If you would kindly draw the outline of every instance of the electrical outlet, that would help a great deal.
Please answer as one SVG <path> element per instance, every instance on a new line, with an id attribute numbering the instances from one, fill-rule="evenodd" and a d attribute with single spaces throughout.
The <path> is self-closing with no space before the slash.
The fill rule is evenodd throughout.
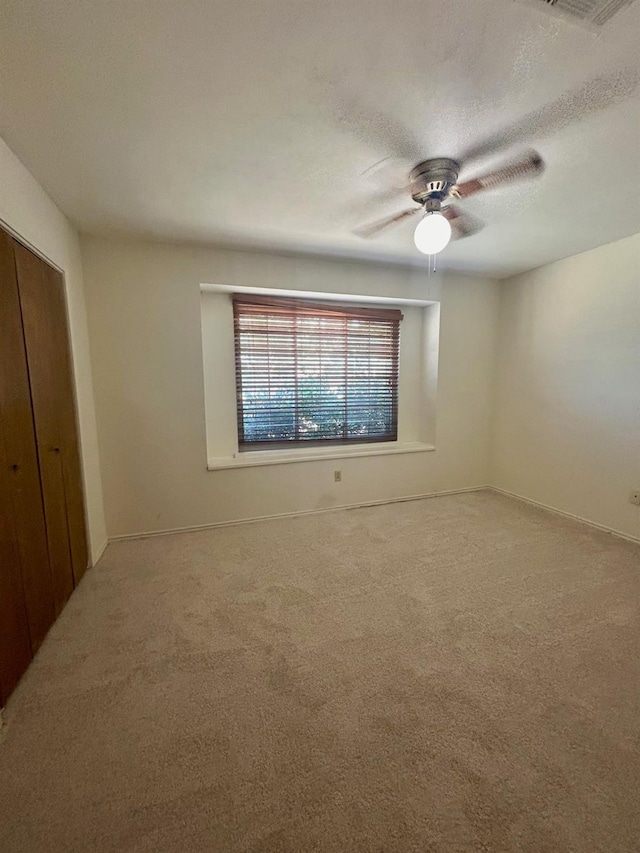
<path id="1" fill-rule="evenodd" d="M 341 482 L 342 478 L 341 470 L 335 470 L 334 473 L 334 481 L 337 482 Z"/>
<path id="2" fill-rule="evenodd" d="M 631 490 L 629 497 L 629 502 L 637 506 L 640 506 L 640 489 L 636 490 Z"/>

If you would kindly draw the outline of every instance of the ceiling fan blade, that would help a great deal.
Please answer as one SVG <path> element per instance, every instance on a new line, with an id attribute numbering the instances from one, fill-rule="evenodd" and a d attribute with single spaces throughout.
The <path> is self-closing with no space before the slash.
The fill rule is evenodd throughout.
<path id="1" fill-rule="evenodd" d="M 545 138 L 592 114 L 633 97 L 640 84 L 640 68 L 628 66 L 607 74 L 602 75 L 564 93 L 554 101 L 528 113 L 520 120 L 482 141 L 460 155 L 458 159 L 463 162 L 471 161 L 494 154 L 511 146 Z"/>
<path id="2" fill-rule="evenodd" d="M 441 209 L 442 214 L 448 219 L 452 227 L 452 239 L 456 240 L 471 236 L 484 228 L 484 223 L 454 205 L 449 205 Z"/>
<path id="3" fill-rule="evenodd" d="M 344 78 L 334 73 L 320 75 L 316 82 L 324 92 L 323 98 L 332 115 L 334 122 L 369 147 L 379 151 L 381 155 L 388 155 L 406 161 L 406 176 L 415 163 L 422 158 L 424 142 L 412 123 L 400 119 L 394 111 L 379 111 L 379 106 L 374 102 L 364 100 L 361 92 L 349 85 Z"/>
<path id="4" fill-rule="evenodd" d="M 541 174 L 544 169 L 544 162 L 541 156 L 535 151 L 530 151 L 525 155 L 501 168 L 488 173 L 477 178 L 458 185 L 456 194 L 461 198 L 466 198 L 486 189 L 492 189 Z"/>
<path id="5" fill-rule="evenodd" d="M 408 201 L 408 190 L 404 188 L 394 187 L 378 188 L 371 192 L 367 192 L 366 196 L 360 196 L 354 199 L 351 205 L 352 209 L 356 210 L 356 204 L 360 208 L 359 213 L 363 213 L 363 210 L 370 211 L 376 207 L 384 206 L 388 207 L 401 204 Z"/>
<path id="6" fill-rule="evenodd" d="M 411 169 L 411 164 L 420 159 L 422 146 L 411 130 L 389 115 L 383 114 L 371 109 L 361 107 L 354 98 L 344 100 L 336 111 L 336 118 L 339 124 L 344 127 L 353 135 L 367 144 L 377 147 L 381 152 L 388 151 L 396 158 L 406 161 L 408 165 L 407 172 Z"/>
<path id="7" fill-rule="evenodd" d="M 422 211 L 422 207 L 410 208 L 399 213 L 381 220 L 361 226 L 353 230 L 353 233 L 362 238 L 368 238 L 373 236 L 387 227 L 397 223 Z"/>
<path id="8" fill-rule="evenodd" d="M 411 184 L 409 177 L 410 168 L 407 161 L 392 156 L 388 156 L 372 164 L 362 171 L 358 176 L 388 192 L 409 192 Z"/>

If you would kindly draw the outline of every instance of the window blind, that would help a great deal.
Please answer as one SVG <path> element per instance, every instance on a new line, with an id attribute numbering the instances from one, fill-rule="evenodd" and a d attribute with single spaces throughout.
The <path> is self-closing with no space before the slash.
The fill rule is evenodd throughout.
<path id="1" fill-rule="evenodd" d="M 266 448 L 278 445 L 392 441 L 397 439 L 399 331 L 402 313 L 395 309 L 375 308 L 271 297 L 233 295 L 239 450 Z"/>

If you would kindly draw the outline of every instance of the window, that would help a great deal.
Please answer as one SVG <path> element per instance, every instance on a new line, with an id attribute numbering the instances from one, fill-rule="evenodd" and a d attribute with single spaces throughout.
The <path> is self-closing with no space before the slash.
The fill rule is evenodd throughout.
<path id="1" fill-rule="evenodd" d="M 236 380 L 239 450 L 252 450 L 283 446 L 334 443 L 397 441 L 399 331 L 402 315 L 399 310 L 353 306 L 284 298 L 234 295 L 233 300 L 235 340 Z"/>

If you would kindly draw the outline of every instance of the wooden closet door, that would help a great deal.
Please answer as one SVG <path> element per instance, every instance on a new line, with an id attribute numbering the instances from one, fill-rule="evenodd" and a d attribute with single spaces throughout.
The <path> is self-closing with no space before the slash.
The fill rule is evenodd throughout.
<path id="1" fill-rule="evenodd" d="M 60 611 L 87 568 L 87 548 L 83 497 L 67 319 L 63 280 L 59 273 L 23 246 L 16 244 L 16 267 L 28 366 L 47 532 L 56 614 Z"/>
<path id="2" fill-rule="evenodd" d="M 54 618 L 53 596 L 30 391 L 14 256 L 15 242 L 4 231 L 0 231 L 0 434 L 3 458 L 1 464 L 3 477 L 1 513 L 12 516 L 10 524 L 5 517 L 2 536 L 8 536 L 12 529 L 15 542 L 10 552 L 4 549 L 3 570 L 7 568 L 11 551 L 20 576 L 29 628 L 31 649 L 35 654 Z"/>
<path id="3" fill-rule="evenodd" d="M 0 421 L 0 708 L 5 704 L 6 699 L 31 661 L 32 653 L 25 600 L 20 569 L 20 561 L 11 503 L 11 466 L 6 456 L 2 423 Z"/>

